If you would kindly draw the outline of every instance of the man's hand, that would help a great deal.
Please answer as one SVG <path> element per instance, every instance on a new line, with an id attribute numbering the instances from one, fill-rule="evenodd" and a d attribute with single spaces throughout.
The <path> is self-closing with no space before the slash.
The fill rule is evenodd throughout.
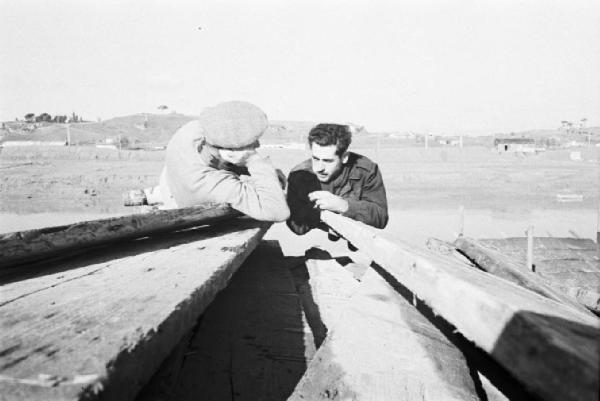
<path id="1" fill-rule="evenodd" d="M 349 206 L 347 201 L 343 198 L 333 194 L 327 191 L 314 191 L 309 194 L 309 199 L 315 203 L 315 207 L 323 210 L 327 210 L 338 213 L 345 213 L 348 209 Z"/>

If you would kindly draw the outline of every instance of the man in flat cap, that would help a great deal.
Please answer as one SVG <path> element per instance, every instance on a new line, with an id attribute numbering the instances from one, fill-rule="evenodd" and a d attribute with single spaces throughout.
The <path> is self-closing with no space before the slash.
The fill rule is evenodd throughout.
<path id="1" fill-rule="evenodd" d="M 162 204 L 162 208 L 186 207 L 204 203 L 228 203 L 233 208 L 255 219 L 265 221 L 285 221 L 289 216 L 289 210 L 276 170 L 268 159 L 258 154 L 256 150 L 259 146 L 259 137 L 267 130 L 268 122 L 265 113 L 255 105 L 239 101 L 230 101 L 203 110 L 198 119 L 188 123 L 178 130 L 167 145 L 166 162 L 160 177 L 160 183 L 156 188 L 144 190 L 147 204 Z"/>
<path id="2" fill-rule="evenodd" d="M 291 214 L 287 222 L 288 227 L 297 234 L 302 235 L 314 228 L 321 227 L 320 210 L 328 210 L 378 228 L 384 228 L 388 221 L 388 212 L 386 194 L 381 173 L 376 163 L 361 155 L 347 151 L 353 135 L 349 126 L 336 124 L 318 124 L 309 131 L 308 140 L 311 152 L 311 158 L 293 168 L 288 177 L 288 186 L 287 199 Z"/>

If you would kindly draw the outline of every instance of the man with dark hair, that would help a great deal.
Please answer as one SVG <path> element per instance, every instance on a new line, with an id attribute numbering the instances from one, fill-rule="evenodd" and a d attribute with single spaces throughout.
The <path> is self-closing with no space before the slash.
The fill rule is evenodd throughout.
<path id="1" fill-rule="evenodd" d="M 311 129 L 308 139 L 312 157 L 293 168 L 288 177 L 287 200 L 291 213 L 286 225 L 295 233 L 301 235 L 320 225 L 320 210 L 327 210 L 338 213 L 377 228 L 383 228 L 387 225 L 388 217 L 386 194 L 381 174 L 377 165 L 364 156 L 347 151 L 353 137 L 349 126 L 335 124 L 319 124 Z"/>

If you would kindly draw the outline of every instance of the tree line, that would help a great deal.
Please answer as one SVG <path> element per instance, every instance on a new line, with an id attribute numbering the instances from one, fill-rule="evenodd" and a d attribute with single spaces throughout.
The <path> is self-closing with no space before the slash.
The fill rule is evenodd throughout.
<path id="1" fill-rule="evenodd" d="M 58 115 L 52 116 L 45 112 L 38 115 L 34 113 L 28 113 L 24 115 L 25 122 L 32 123 L 44 122 L 53 123 L 75 123 L 84 122 L 82 117 L 73 112 L 71 116 L 63 115 Z"/>

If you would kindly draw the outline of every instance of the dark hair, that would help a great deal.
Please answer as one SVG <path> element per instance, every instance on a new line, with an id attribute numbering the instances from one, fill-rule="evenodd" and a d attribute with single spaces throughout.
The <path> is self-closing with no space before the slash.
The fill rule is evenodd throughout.
<path id="1" fill-rule="evenodd" d="M 308 142 L 311 147 L 314 142 L 321 146 L 325 146 L 336 145 L 336 154 L 340 156 L 347 151 L 352 139 L 352 133 L 347 125 L 323 123 L 317 125 L 310 130 L 308 137 Z"/>

